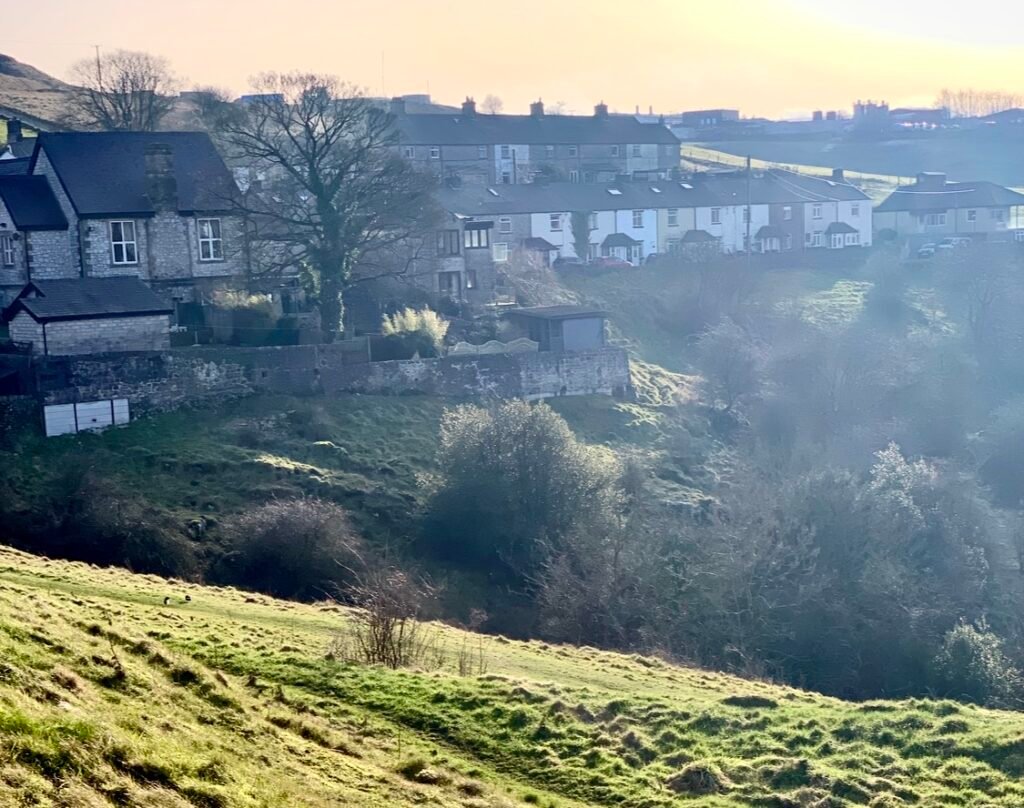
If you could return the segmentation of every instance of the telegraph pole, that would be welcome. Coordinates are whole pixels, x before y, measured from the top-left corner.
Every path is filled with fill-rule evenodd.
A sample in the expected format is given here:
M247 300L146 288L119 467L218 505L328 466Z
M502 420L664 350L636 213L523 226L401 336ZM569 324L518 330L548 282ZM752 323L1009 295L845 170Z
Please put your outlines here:
M752 252L751 227L752 219L751 203L752 195L752 167L750 154L746 159L746 212L745 245L748 267L750 263Z

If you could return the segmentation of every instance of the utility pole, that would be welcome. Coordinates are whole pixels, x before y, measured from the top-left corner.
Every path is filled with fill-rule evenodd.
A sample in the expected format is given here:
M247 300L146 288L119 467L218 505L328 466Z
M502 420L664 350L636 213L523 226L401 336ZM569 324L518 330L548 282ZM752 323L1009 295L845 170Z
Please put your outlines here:
M752 254L751 227L752 213L751 209L752 189L752 172L751 157L748 155L746 159L746 190L747 194L746 205L745 247L747 256L747 262L749 267Z

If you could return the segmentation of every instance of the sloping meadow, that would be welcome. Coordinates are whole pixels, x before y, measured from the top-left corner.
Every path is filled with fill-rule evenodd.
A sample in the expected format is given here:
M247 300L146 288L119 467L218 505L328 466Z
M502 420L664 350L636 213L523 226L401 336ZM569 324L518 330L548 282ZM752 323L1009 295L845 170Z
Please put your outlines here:
M349 614L334 604L300 605L237 592L1 551L0 556L0 798L2 804L204 806L435 804L474 807L525 804L552 806L598 805L931 806L1018 806L1024 803L1024 716L938 701L848 703L792 689L681 667L656 659L474 635L444 626L428 626L429 645L418 668L398 671L344 661Z

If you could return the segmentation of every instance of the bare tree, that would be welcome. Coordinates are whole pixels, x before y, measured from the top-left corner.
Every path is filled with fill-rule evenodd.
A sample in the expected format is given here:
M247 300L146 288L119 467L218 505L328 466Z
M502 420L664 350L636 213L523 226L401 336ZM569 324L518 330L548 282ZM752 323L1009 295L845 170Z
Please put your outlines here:
M986 91L970 88L956 90L944 89L940 92L936 102L937 106L946 108L952 117L974 117L992 114L1024 105L1024 96L1018 93L999 91Z
M73 116L82 123L106 130L139 131L154 131L171 108L178 89L178 82L166 59L143 52L119 50L89 59L81 60L72 67L72 75L80 88L73 96Z
M498 97L492 94L488 94L482 102L481 107L483 111L489 114L498 114L502 112L504 106L502 100Z
M298 268L305 272L318 299L322 325L329 342L340 331L343 293L355 282L405 274L415 265L439 219L432 195L436 180L397 155L397 136L392 115L366 98L362 93L330 76L300 73L262 75L254 81L254 95L245 105L244 114L225 116L217 122L218 135L236 166L245 167L252 182L239 205L252 223L256 271L265 274Z

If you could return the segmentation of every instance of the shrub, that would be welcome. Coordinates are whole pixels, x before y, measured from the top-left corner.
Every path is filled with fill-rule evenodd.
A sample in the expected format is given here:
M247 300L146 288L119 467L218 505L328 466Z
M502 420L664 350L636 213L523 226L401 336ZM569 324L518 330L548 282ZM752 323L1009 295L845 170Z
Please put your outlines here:
M345 511L337 505L311 497L273 501L239 516L227 523L226 532L230 548L225 574L233 582L281 597L313 598L335 593L352 583L363 562L363 543L352 527Z
M410 349L410 355L417 352L421 356L439 356L450 324L432 310L426 308L420 309L406 308L394 314L384 316L382 324L382 332L389 340L400 344Z
M932 666L933 685L941 695L977 704L996 707L1011 707L1021 704L1022 675L1004 654L1002 640L989 630L983 621L974 626L962 621L947 633Z

